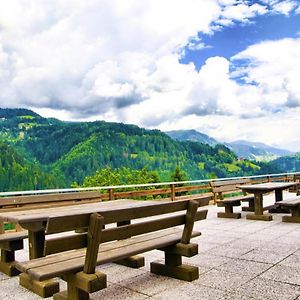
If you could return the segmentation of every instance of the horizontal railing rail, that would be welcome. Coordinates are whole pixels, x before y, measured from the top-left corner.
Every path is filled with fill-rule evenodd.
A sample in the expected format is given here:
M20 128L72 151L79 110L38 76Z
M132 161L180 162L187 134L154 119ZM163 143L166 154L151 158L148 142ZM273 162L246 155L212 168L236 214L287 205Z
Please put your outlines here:
M225 178L205 179L188 181L164 182L145 184L136 184L126 185L110 186L90 187L78 188L56 189L21 191L0 192L0 197L18 196L46 194L58 193L90 191L101 191L101 200L111 200L119 198L145 198L149 197L156 198L160 197L164 198L168 196L174 201L178 195L196 193L205 193L210 191L209 182L217 180L219 181L226 180L231 180L249 178L253 184L254 183L276 181L293 181L294 175L299 174L299 172L295 172L291 173L286 173L262 175L246 176Z

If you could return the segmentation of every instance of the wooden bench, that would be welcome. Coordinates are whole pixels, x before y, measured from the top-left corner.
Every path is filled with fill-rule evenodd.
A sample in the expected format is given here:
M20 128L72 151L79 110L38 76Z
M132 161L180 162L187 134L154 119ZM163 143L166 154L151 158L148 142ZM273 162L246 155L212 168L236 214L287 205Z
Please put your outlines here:
M294 174L293 179L293 180L296 184L294 186L289 189L289 192L295 192L297 196L300 195L300 173L298 174Z
M1 250L0 271L3 273L9 276L15 276L19 274L20 273L15 267L15 251L18 250L23 249L23 240L28 237L28 232L26 231L21 231L19 232L12 232L0 234L0 246Z
M214 199L218 207L224 207L226 212L218 212L218 217L229 218L241 218L241 213L233 212L233 206L240 206L242 202L247 202L249 203L247 207L242 207L242 211L254 211L254 196L252 195L243 194L241 190L237 186L250 183L250 179L239 179L235 180L214 181L210 182L211 187L214 194Z
M144 265L144 258L136 255L156 248L165 252L165 264L151 262L151 272L188 281L196 280L200 275L197 267L182 264L182 256L191 257L198 253L198 245L190 243L190 239L201 234L193 231L194 221L205 219L207 214L207 210L198 211L198 202L194 200L186 201L180 201L156 203L148 206L122 209L118 209L108 212L88 214L81 214L65 217L52 217L48 219L46 230L47 234L69 231L73 234L47 239L45 243L45 257L34 259L30 261L16 263L17 268L23 272L20 276L20 284L31 290L30 282L35 280L42 281L54 278L60 277L67 282L68 288L65 292L54 294L53 299L57 300L66 299L89 299L89 294L102 289L106 287L106 275L96 270L96 266L107 263L115 262L132 267L140 267ZM88 233L74 234L74 230L88 227ZM105 224L118 223L117 227L104 228ZM169 214L180 211L185 211L179 214ZM130 224L134 218L136 222ZM178 226L184 224L184 228Z
M0 212L19 210L27 210L37 208L41 208L59 206L79 204L87 202L94 202L99 201L101 194L95 190L91 192L62 193L38 195L20 196L0 198ZM18 250L23 249L23 240L28 237L28 232L23 230L16 225L17 232L5 232L5 226L4 222L0 222L0 247L1 251L0 270L3 273L9 276L14 276L20 273L14 266L15 262L15 251Z
M289 210L291 214L291 216L283 216L282 219L283 222L289 222L300 223L300 196L297 196L297 197L290 199L277 202L276 201L276 206L281 208Z

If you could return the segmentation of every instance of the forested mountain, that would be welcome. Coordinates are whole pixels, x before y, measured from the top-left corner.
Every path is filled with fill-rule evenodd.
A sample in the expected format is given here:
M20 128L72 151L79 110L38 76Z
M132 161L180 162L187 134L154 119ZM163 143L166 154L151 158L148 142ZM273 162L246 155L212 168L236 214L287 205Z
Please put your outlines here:
M177 166L185 173L189 180L219 177L246 176L274 170L279 171L274 165L270 166L262 163L256 163L245 160L239 160L235 154L223 145L216 145L212 147L206 144L190 141L177 141L172 139L164 133L157 130L148 130L132 125L127 125L120 123L110 123L101 121L93 122L64 122L54 119L43 118L35 113L28 110L22 110L0 109L0 135L2 146L14 151L12 157L18 157L17 162L22 168L35 168L34 175L28 170L28 177L35 178L36 185L26 184L27 179L22 181L22 185L8 180L5 181L11 183L2 187L1 190L29 189L33 188L68 187L73 183L82 184L85 178L104 168L126 168L126 170L141 170L156 171L159 181L170 181L172 173ZM8 174L8 168L3 165L1 171L3 175ZM5 151L1 151L0 156L1 162L6 155Z
M14 190L35 189L40 189L50 187L59 187L59 181L54 174L43 172L37 164L30 163L25 160L21 155L10 146L0 141L0 191L8 191L13 187Z
M278 168L287 172L300 172L300 152L297 153L289 156L281 157L269 163L272 165L277 167Z
M177 130L164 132L172 138L176 140L183 141L192 141L210 145L210 146L214 146L220 143L215 140L214 138L210 137L207 135L192 129L193 130Z

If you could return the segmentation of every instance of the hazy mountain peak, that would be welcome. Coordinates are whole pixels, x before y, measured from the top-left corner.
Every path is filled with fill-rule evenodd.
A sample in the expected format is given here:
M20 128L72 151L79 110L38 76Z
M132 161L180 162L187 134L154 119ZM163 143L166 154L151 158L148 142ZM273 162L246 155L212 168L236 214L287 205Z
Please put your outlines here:
M164 132L172 138L176 140L183 141L185 140L198 142L200 143L207 144L211 146L218 144L218 142L213 138L203 133L197 131L193 129L189 129L191 130L177 130Z

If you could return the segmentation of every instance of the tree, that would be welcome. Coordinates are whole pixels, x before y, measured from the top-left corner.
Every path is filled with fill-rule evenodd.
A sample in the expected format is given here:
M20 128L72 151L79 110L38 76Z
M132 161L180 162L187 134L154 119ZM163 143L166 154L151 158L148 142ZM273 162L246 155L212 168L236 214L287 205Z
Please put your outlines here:
M184 171L180 169L179 165L176 165L176 166L174 170L172 174L171 172L171 181L176 181L174 182L183 181L187 181L188 176L187 175L185 171L184 173Z

